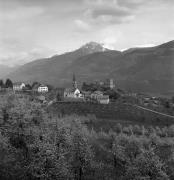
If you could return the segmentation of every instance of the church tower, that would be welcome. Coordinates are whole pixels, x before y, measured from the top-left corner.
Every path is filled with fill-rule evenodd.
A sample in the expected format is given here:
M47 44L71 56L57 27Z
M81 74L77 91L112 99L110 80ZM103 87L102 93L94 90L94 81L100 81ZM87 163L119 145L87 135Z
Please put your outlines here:
M77 83L75 74L73 72L73 88L76 89L77 89Z

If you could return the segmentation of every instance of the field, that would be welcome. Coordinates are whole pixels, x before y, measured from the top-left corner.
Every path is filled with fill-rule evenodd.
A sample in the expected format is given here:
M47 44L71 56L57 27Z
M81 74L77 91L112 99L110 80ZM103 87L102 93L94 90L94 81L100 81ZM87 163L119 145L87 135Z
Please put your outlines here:
M76 114L84 116L92 116L96 117L95 120L91 121L94 126L98 129L99 128L108 129L112 128L118 123L120 123L124 125L128 125L130 124L135 125L135 124L147 126L160 126L158 127L169 126L173 124L174 124L174 118L167 117L165 116L141 109L139 109L129 104L119 103L112 103L108 105L85 103L75 102L77 103L63 102L61 103L57 102L50 107L50 111L54 112L56 114L61 115L65 115Z

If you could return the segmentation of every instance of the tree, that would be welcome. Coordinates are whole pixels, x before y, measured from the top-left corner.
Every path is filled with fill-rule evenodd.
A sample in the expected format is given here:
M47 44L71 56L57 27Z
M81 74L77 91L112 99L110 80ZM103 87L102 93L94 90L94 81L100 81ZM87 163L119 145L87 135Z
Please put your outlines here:
M127 171L125 174L125 177L124 175L123 180L161 180L169 180L169 178L165 171L165 165L161 162L159 157L154 153L153 149L149 149L151 150L146 150L139 155L135 160L134 163L130 164L130 166L128 166Z
M11 80L9 79L7 79L5 85L6 88L13 88L13 84Z
M72 167L72 169L74 176L75 179L80 180L84 179L84 173L89 174L89 173L91 169L93 158L93 154L90 143L89 142L88 136L88 132L86 128L82 126L82 125L79 121L75 120L73 125L72 126L72 130L71 134L72 138L72 144L70 156L71 157L70 160Z
M47 84L48 90L50 91L54 90L54 86L53 86L49 84Z
M4 84L3 80L0 80L0 86L1 88L5 85Z
M40 85L40 83L35 81L35 83L34 81L31 87L32 87L32 90L35 85Z
M25 87L27 90L31 90L32 88L30 84L26 84Z
M103 94L109 95L109 98L115 100L119 98L120 96L120 94L113 90L110 90L110 89L104 92L106 93Z

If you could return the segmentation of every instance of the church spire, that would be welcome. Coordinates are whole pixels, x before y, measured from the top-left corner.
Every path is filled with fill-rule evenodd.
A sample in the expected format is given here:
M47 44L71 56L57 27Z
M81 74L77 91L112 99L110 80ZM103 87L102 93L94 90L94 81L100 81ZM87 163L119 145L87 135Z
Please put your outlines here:
M77 83L75 74L73 72L73 88L76 89L77 89Z
M77 81L76 80L75 74L73 72L73 82Z

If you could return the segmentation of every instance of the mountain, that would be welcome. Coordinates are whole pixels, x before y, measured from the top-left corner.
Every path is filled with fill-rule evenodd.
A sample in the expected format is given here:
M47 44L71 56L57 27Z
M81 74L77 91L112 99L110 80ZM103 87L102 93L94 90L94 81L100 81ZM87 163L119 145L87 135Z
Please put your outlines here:
M35 81L47 82L47 83L59 85L60 81L64 82L64 79L60 80L59 77L64 71L65 68L68 67L75 61L79 58L93 53L100 52L105 52L109 50L105 48L100 44L93 42L91 42L86 44L78 49L72 52L70 52L60 55L56 55L50 58L40 59L26 64L22 66L15 71L9 74L8 77L9 77L14 81L34 82ZM66 84L66 79L65 82Z
M13 80L19 81L39 81L48 83L53 84L57 86L65 86L70 85L73 73L75 73L79 82L88 81L100 80L105 79L111 77L115 79L118 87L134 91L142 92L146 92L164 94L174 94L174 41L171 41L164 44L158 46L145 48L132 48L123 52L117 51L113 51L106 49L101 45L93 42L87 44L78 49L78 50L61 55L57 55L50 58L38 60L27 64L21 67L14 72L9 75Z
M4 65L0 64L0 79L2 79L10 73L17 69L17 67L11 67Z

